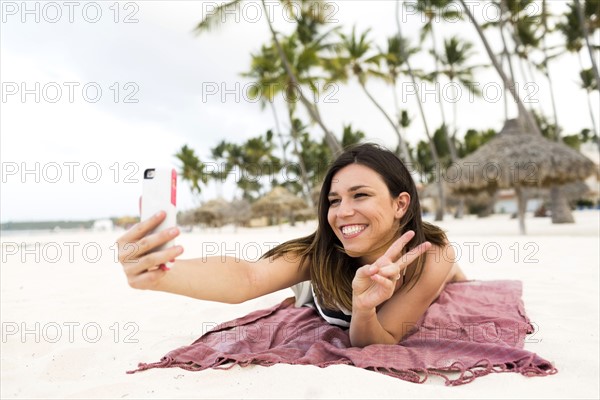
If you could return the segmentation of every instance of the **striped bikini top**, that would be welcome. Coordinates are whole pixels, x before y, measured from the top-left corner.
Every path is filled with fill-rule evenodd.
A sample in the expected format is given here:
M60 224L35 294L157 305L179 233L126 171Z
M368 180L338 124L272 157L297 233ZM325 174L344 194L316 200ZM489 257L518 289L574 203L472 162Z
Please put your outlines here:
M317 296L316 296L312 285L311 283L311 288L313 300L313 304L314 304L318 312L324 320L330 324L338 326L344 328L349 328L351 320L351 312L343 307L339 307L341 311L332 310L326 309L320 306L318 302Z

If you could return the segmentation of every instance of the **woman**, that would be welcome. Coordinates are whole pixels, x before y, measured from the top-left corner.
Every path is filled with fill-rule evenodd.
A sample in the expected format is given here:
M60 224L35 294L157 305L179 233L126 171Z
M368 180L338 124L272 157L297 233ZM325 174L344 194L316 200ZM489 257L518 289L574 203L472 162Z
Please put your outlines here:
M217 257L176 261L170 271L158 267L183 253L181 246L150 253L155 248L177 236L180 232L175 228L145 236L164 219L164 212L134 226L118 240L119 257L131 287L169 292L206 300L230 303L239 303L307 281L311 282L316 308L326 321L348 327L351 345L361 347L373 344L396 344L406 335L440 293L447 282L466 280L455 261L454 252L442 230L422 220L416 187L407 169L392 152L372 144L361 144L348 149L333 162L324 178L318 208L319 226L312 235L284 243L269 251L259 261L251 262L230 258Z

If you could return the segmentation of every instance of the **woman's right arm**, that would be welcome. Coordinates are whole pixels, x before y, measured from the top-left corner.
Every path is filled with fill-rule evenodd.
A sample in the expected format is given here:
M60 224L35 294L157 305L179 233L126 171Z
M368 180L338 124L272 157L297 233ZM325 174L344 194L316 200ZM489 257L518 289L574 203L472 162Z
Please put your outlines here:
M309 270L304 266L300 269L300 258L287 255L274 259L261 259L255 262L229 257L210 257L176 261L170 270L166 271L157 267L182 254L183 250L179 245L159 251L148 253L153 249L171 240L179 234L179 230L175 228L147 235L153 229L165 218L163 212L147 220L141 222L133 227L117 240L119 251L119 260L122 265L130 286L137 289L157 290L205 300L229 303L239 303L292 286L309 279Z

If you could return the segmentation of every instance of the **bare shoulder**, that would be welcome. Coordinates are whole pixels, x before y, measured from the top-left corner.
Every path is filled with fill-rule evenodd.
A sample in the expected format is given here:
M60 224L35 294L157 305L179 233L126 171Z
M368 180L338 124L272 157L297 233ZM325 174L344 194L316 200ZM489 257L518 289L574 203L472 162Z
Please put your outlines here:
M415 293L420 293L431 301L437 297L447 282L451 280L454 269L456 255L454 248L447 242L441 246L433 245L426 253L426 257L425 262L421 276L415 286Z
M456 253L454 248L447 240L441 245L432 245L430 249L426 253L426 258L425 262L426 270L433 270L431 269L440 270L447 269L452 267L456 260Z

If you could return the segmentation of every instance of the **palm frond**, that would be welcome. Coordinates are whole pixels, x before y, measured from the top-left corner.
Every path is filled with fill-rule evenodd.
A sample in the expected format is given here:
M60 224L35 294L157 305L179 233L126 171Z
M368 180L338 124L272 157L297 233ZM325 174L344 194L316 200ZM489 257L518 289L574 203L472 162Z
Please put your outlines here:
M237 8L239 4L243 0L233 0L227 3L223 3L212 10L198 23L194 29L195 34L200 34L212 31L219 27L226 22L227 16L226 11Z

